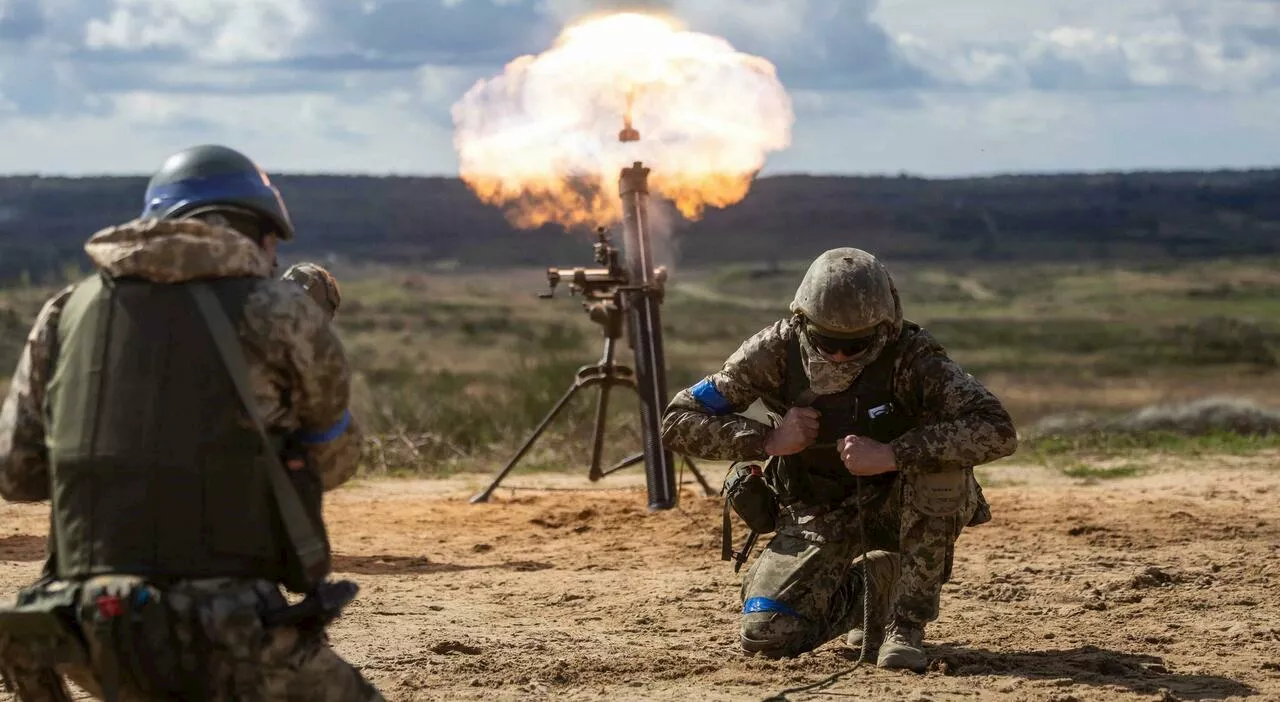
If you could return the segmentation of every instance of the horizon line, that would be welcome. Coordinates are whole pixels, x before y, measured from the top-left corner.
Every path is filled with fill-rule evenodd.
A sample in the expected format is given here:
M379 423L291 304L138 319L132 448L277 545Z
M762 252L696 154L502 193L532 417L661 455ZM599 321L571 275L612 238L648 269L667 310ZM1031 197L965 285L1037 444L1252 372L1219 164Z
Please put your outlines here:
M1280 163L1272 165L1202 167L1147 167L1092 169L981 171L963 173L929 175L905 170L895 172L883 171L852 172L810 171L781 171L755 175L754 181L776 178L798 177L821 178L930 180L935 181L993 179L1015 177L1059 177L1082 176L1213 174L1233 173L1246 174L1280 171ZM269 178L286 177L333 177L461 180L458 173L418 173L389 171L335 170L331 171L309 170L266 171ZM152 173L126 172L95 172L73 173L57 172L14 171L0 173L0 179L17 178L40 178L69 180L88 179L151 178Z

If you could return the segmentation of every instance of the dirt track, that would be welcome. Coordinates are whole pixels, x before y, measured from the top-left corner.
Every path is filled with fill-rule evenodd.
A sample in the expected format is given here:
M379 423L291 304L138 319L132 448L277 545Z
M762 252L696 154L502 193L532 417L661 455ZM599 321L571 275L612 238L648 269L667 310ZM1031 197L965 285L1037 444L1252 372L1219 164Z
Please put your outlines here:
M719 559L719 502L687 491L679 511L647 514L637 475L605 479L616 490L583 492L500 491L487 506L466 503L477 480L382 482L352 485L332 495L328 508L339 570L362 583L362 594L332 631L338 650L366 671L391 700L562 699L759 700L794 685L812 682L853 665L840 641L789 662L747 658L736 650L737 578ZM1058 700L1280 699L1280 456L1274 454L1225 466L1218 461L1137 478L1081 486L1028 468L1001 467L999 477L1023 476L1027 485L987 488L996 520L963 535L953 581L944 590L942 619L927 631L931 669L925 676L861 667L818 694L794 694L788 699ZM0 506L0 585L9 592L34 576L41 562L47 507ZM517 475L511 485L583 486L582 478Z

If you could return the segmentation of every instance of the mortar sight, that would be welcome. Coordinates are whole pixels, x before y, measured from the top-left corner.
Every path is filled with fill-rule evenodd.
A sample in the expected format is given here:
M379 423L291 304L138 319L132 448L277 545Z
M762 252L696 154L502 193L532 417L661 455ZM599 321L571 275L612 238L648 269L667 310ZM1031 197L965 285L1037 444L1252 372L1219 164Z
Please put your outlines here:
M618 290L625 288L628 283L628 274L619 264L618 250L610 243L606 228L600 226L597 230L597 240L593 245L594 261L602 267L595 268L577 267L566 268L550 267L546 270L550 291L539 294L539 298L548 299L553 297L556 287L567 279L571 295L580 294L589 299L605 299L612 298Z

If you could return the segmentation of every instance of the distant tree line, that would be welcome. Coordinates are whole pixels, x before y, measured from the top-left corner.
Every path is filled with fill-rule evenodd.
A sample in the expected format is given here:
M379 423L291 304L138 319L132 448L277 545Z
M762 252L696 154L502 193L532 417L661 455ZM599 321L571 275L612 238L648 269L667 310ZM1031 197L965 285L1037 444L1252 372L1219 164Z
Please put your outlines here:
M786 176L759 179L745 201L723 210L710 210L700 221L676 223L675 240L681 265L805 259L834 246L855 245L894 260L1149 260L1280 254L1280 170L1201 172L1037 175L958 179ZM461 181L452 178L319 175L283 175L276 178L300 231L290 256L338 256L419 264L446 261L469 266L590 264L589 231L568 233L551 225L536 231L514 230L496 208L480 203ZM0 280L39 282L64 276L68 267L88 266L81 246L95 230L136 217L141 209L146 177L62 178L11 176L0 178Z

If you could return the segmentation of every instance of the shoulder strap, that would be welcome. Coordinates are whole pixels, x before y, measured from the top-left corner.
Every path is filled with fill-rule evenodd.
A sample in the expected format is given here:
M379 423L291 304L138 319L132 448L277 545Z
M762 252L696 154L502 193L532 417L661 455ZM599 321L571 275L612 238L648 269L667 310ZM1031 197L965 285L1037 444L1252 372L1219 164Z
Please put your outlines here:
M243 405L251 417L262 440L264 453L268 454L270 465L268 472L279 511L290 541L311 584L317 584L323 579L327 560L323 543L317 536L301 502L272 446L248 387L248 370L237 335L215 293L205 283L191 283L188 288L207 324L217 348L234 383Z
M789 406L810 406L817 397L812 391L807 377L803 370L803 362L798 332L787 341L787 352L784 376L785 400Z
M887 344L880 357L872 364L873 368L867 369L883 375L885 385L896 400L898 396L896 385L898 377L898 364L902 357L904 345L916 336L921 330L919 326L907 320L904 320L903 328L897 337ZM917 414L908 406L900 406L901 410L912 416Z

